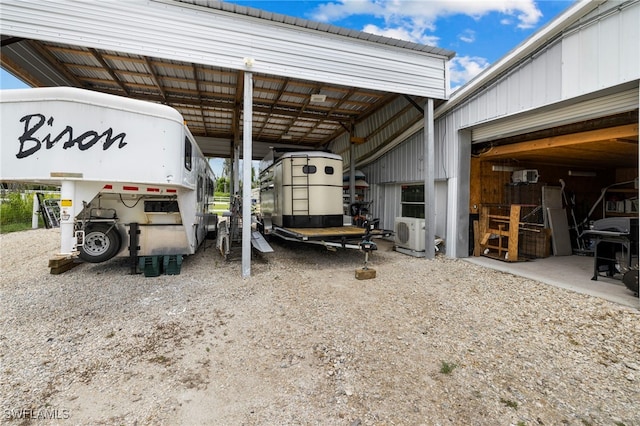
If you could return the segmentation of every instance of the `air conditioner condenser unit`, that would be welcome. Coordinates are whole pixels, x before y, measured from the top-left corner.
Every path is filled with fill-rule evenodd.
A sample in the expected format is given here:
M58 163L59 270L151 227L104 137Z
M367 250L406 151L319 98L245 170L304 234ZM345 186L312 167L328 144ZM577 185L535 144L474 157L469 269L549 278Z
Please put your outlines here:
M394 226L395 234L395 243L397 251L421 252L424 256L425 246L425 219L402 217L396 217Z
M512 172L512 183L537 183L539 177L538 170L534 169L526 169L524 170L520 170Z

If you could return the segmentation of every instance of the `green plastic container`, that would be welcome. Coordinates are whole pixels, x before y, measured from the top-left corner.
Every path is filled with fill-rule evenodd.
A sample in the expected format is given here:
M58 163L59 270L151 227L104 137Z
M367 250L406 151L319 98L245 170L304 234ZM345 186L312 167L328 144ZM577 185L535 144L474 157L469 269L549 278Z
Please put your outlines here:
M139 258L139 269L144 273L145 277L156 277L160 275L160 270L162 262L162 256L144 256Z
M183 258L182 255L170 255L168 256L164 256L163 261L163 270L166 275L179 275L181 270L181 266Z

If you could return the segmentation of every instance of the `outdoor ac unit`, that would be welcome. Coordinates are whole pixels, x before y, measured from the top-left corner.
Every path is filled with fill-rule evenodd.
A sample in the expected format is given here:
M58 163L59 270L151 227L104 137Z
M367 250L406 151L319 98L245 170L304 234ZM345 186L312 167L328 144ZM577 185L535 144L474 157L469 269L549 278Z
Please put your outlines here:
M395 217L395 243L397 247L415 251L425 251L425 219L402 217Z
M528 169L530 170L524 169L526 170L520 170L512 172L512 181L515 183L537 183L539 175L538 174L538 170L534 169Z

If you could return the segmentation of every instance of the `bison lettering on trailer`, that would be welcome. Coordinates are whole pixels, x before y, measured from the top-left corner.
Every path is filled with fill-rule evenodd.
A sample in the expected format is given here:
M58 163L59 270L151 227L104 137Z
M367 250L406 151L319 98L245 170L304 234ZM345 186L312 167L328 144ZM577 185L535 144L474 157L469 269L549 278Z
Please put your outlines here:
M45 116L41 114L30 114L21 118L19 122L24 122L24 132L18 139L20 143L19 151L16 155L17 158L25 158L35 153L41 149L44 143L45 149L51 149L60 142L64 141L62 148L66 150L77 145L79 150L84 151L101 142L103 150L109 149L114 143L118 142L117 147L121 150L127 143L125 141L126 133L119 133L113 137L113 129L109 128L101 133L94 130L88 130L74 138L74 130L71 126L67 126L55 137L50 133L46 133L45 122L47 126L53 126L54 121L54 117L51 117L47 120Z

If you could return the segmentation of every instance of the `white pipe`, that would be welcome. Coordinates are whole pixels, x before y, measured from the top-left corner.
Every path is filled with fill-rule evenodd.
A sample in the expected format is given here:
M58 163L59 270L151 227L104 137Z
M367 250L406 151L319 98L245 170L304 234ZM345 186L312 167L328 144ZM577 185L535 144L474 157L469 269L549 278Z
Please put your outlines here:
M33 198L32 219L32 229L36 229L38 228L39 220L38 213L40 205L39 204L39 200L37 194L38 193L33 193Z

